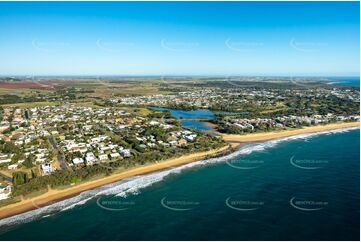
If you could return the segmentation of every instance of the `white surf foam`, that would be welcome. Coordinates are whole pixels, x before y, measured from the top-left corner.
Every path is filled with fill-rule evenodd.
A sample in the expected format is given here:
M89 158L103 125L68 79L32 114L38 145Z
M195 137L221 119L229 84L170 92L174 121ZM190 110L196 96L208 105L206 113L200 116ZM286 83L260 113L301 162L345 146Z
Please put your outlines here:
M150 174L138 176L128 178L121 181L99 187L92 190L86 191L74 197L40 208L24 213L0 220L0 226L10 225L27 222L60 211L65 211L84 204L95 197L105 195L113 195L121 197L125 197L132 194L138 194L142 189L152 185L163 180L171 174L177 174L187 169L194 167L203 166L213 164L221 163L238 156L250 154L255 151L260 152L275 146L281 142L300 139L304 139L307 140L312 137L323 134L331 134L347 132L351 130L359 129L356 127L354 128L347 128L307 134L303 134L277 139L260 143L255 143L247 145L232 153L224 156L202 160L176 167L172 167L166 170L152 173ZM37 208L36 204L33 205Z

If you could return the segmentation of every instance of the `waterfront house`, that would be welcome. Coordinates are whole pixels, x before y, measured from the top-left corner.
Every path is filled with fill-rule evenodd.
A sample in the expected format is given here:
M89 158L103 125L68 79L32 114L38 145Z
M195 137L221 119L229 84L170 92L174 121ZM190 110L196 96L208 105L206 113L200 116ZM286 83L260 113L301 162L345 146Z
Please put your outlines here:
M50 163L46 163L41 165L41 170L43 171L44 175L47 175L51 173L52 171L53 173L53 168L51 164Z

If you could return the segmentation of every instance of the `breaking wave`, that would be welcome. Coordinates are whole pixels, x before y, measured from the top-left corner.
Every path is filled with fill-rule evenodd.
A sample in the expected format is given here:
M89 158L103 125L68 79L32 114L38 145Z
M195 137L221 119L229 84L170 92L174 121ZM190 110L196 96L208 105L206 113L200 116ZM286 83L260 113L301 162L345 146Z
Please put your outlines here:
M102 186L82 193L76 196L44 207L40 207L34 210L0 220L0 227L29 222L35 219L46 217L55 213L72 209L77 206L82 205L96 197L110 195L121 197L125 197L129 195L139 194L141 190L163 180L171 174L178 174L187 169L194 167L205 166L207 165L221 163L238 156L251 154L253 152L261 152L272 147L273 147L282 142L300 139L308 141L309 138L323 134L327 135L346 132L360 128L356 127L353 128L348 128L325 131L308 134L303 134L267 141L260 143L254 143L246 145L234 152L221 157L212 158L198 161L176 167L172 167L165 170L144 175L136 176L125 179L121 181ZM34 202L34 206L37 207L37 206Z

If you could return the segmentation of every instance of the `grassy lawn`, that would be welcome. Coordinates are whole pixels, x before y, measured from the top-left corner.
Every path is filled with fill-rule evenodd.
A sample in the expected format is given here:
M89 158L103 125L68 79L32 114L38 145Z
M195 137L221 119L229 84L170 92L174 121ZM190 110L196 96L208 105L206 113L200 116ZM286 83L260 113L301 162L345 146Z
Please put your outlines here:
M135 113L142 116L146 116L153 112L155 112L146 108L129 107L119 106L121 107L116 107L122 110L124 110L130 113Z

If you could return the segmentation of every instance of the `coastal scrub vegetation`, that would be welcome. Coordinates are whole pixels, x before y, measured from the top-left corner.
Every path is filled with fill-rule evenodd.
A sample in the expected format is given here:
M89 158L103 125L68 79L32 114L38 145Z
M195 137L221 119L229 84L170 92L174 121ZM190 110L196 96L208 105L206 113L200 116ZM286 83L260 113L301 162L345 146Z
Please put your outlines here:
M13 173L13 186L14 184L13 196L26 195L45 189L49 186L55 189L61 187L68 186L72 184L87 181L100 176L107 176L116 172L120 168L129 168L150 163L180 156L186 154L197 152L206 151L222 147L226 144L221 140L214 137L208 136L199 139L197 142L189 146L172 148L164 150L161 152L157 151L141 152L137 152L131 157L116 161L112 161L106 164L95 164L91 166L83 166L79 168L73 168L65 170L58 170L47 176L31 177L26 173L22 172L17 172Z

